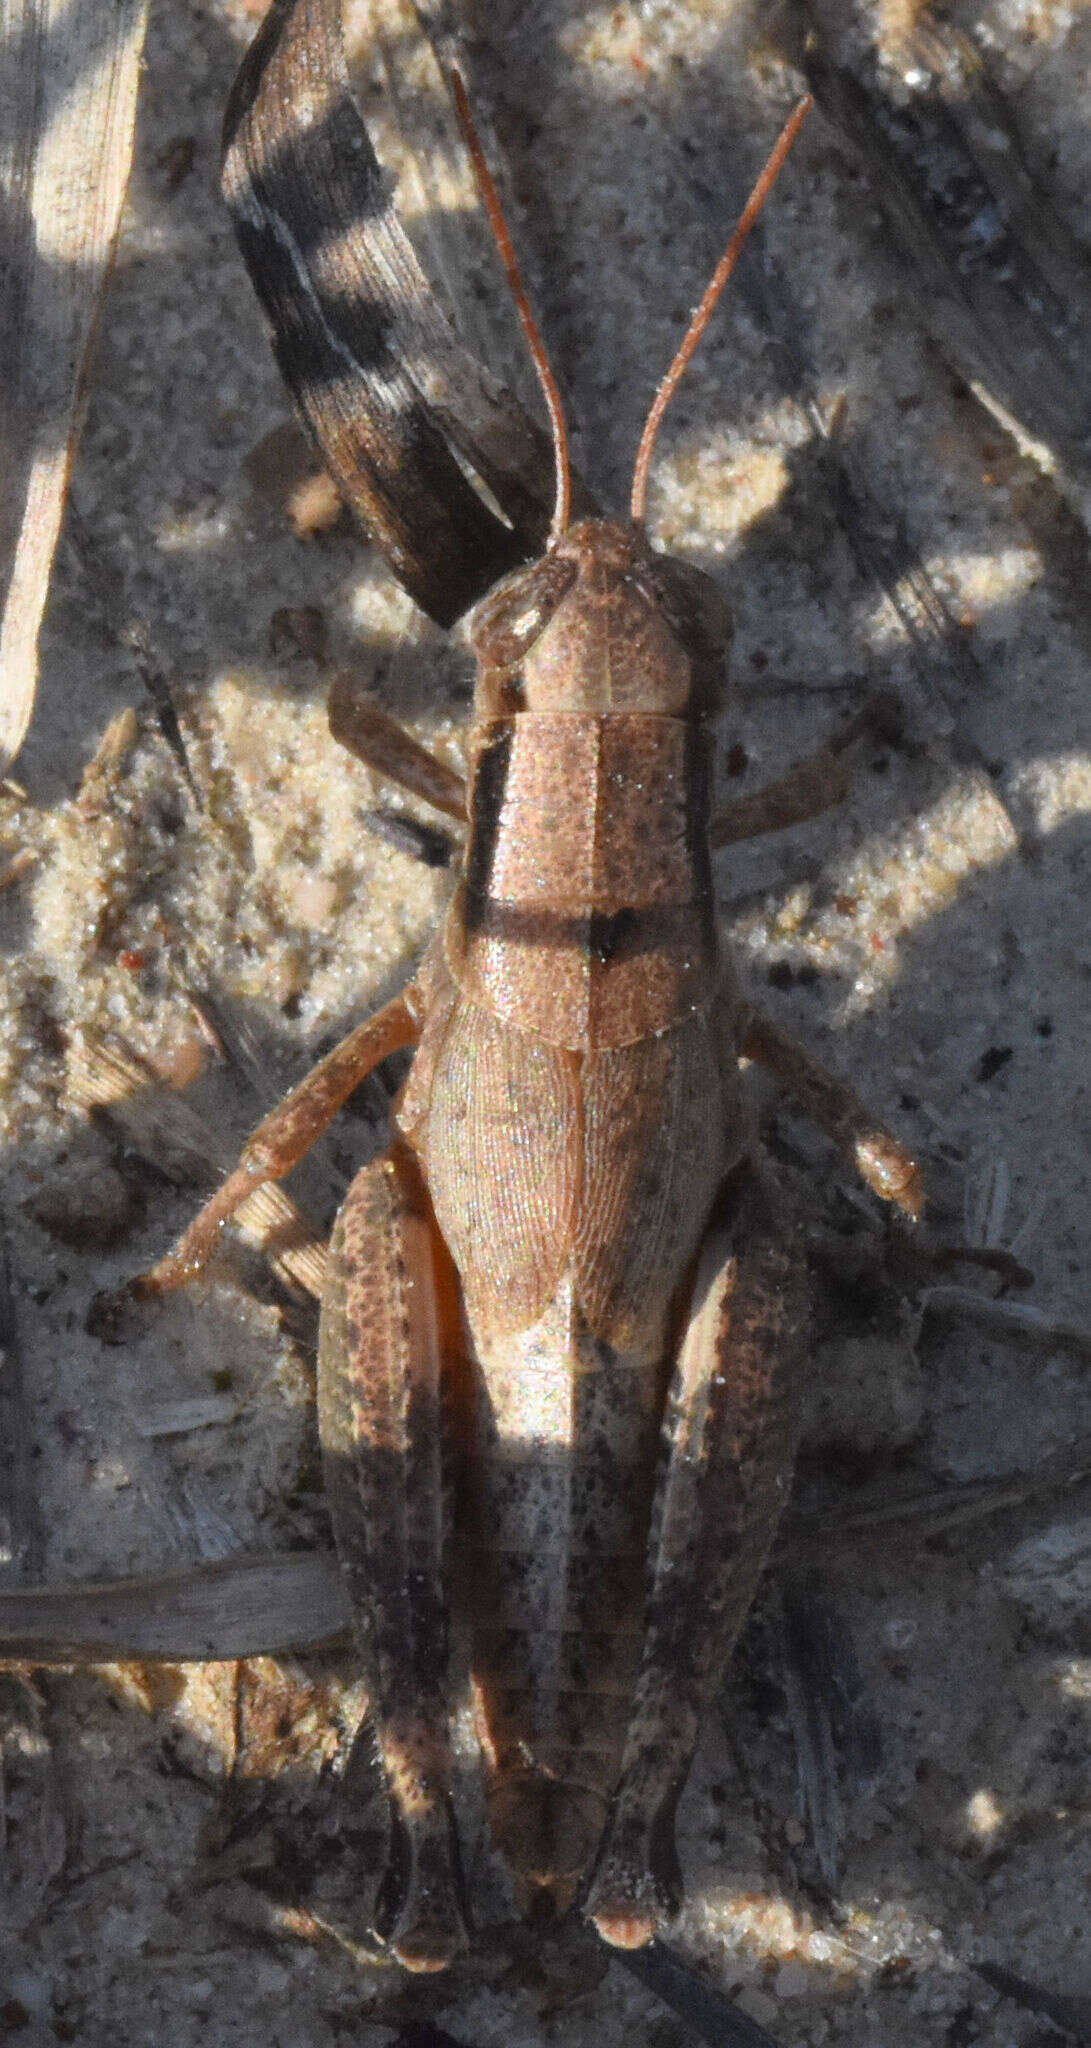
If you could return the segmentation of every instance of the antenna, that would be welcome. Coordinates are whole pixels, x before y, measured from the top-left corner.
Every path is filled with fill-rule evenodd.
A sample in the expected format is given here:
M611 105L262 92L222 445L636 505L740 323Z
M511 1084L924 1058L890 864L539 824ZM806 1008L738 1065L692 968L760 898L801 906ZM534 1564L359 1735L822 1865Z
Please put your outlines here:
M657 391L644 426L635 461L630 508L632 524L643 527L645 517L648 474L656 437L665 411L707 327L718 300L742 252L752 228L814 101L809 93L800 100L788 120L755 185L676 354Z
M567 530L571 507L571 477L567 432L560 392L537 324L531 308L498 195L473 117L462 72L457 63L451 62L450 78L457 114L498 251L547 406L551 424L556 472L556 499L550 534L551 545Z

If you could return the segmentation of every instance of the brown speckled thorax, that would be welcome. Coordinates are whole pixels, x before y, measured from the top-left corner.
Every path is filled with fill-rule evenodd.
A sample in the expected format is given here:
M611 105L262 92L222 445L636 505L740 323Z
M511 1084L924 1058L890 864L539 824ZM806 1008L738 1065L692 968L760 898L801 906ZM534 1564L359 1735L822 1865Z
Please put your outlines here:
M457 981L511 1022L569 1049L632 1043L708 1002L718 969L708 853L709 715L718 693L730 627L725 605L709 578L654 551L633 528L589 519L574 527L541 562L508 578L474 614L471 631L480 666L471 757L470 828L464 879L447 926L447 959Z

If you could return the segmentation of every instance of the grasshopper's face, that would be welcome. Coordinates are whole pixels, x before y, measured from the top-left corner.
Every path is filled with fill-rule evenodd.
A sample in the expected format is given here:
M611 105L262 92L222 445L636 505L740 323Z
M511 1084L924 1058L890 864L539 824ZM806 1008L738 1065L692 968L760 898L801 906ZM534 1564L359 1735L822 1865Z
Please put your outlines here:
M571 527L540 561L507 577L475 610L470 633L480 665L476 710L478 718L496 718L524 712L640 713L695 718L713 711L719 695L731 629L729 612L715 584L697 568L651 549L639 528L590 518Z

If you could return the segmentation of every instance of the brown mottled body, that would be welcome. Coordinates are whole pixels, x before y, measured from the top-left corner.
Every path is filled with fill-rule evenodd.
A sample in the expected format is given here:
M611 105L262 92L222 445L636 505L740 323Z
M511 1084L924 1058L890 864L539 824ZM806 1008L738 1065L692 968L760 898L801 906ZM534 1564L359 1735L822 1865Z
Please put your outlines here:
M585 520L561 538L541 564L511 577L478 609L472 630L479 661L464 876L422 975L423 1034L397 1120L420 1163L435 1218L434 1260L418 1264L417 1285L427 1287L442 1245L455 1262L470 1345L462 1412L461 1481L448 1584L468 1623L492 1829L524 1896L545 1889L563 1907L583 1888L599 1929L617 1943L646 1941L676 1900L672 1814L706 1706L746 1613L787 1487L798 1407L791 1397L804 1323L799 1249L758 1185L739 1095L736 1000L711 909L708 718L716 704L729 623L713 585L653 551L637 528ZM457 1927L437 1942L432 1897L405 1872L394 1942L405 1961L431 1941L437 1962L457 1944ZM360 1483L379 1515L357 1547L366 1557L402 1519L415 1482L406 1460L401 1485ZM324 1311L323 1374L343 1375L342 1295L352 1278L335 1267ZM357 1317L353 1374L387 1385L389 1335ZM419 1715L371 1660L381 1726L411 1728ZM445 1795L437 1772L430 1824L441 1841ZM373 1456L359 1432L356 1459Z
M446 920L437 994L400 1121L422 1156L439 1228L460 1273L473 1351L474 1414L460 1577L472 1588L473 1664L492 1789L493 1830L518 1876L568 1901L590 1865L618 1776L639 1660L651 1513L676 1318L719 1184L741 1147L735 1062L723 1038L723 974L711 910L703 708L692 713L693 656L663 619L669 567L631 530L591 521L574 528L538 572L513 577L478 611L473 631L481 665L477 708L512 707L474 726L465 876Z
M645 1943L678 1901L673 1815L706 1711L750 1604L787 1493L798 1424L806 1293L799 1237L756 1154L739 1091L739 1056L759 1059L796 1092L877 1191L915 1215L920 1195L915 1166L854 1096L737 994L716 936L709 847L823 809L844 784L835 748L718 818L709 805L710 724L719 702L730 621L713 583L648 545L642 524L648 465L658 422L805 110L803 102L785 128L652 407L636 459L629 524L571 517L564 421L472 127L467 133L553 418L559 485L552 538L543 559L510 575L476 609L472 631L479 664L467 788L386 715L335 695L334 729L364 760L469 824L463 872L442 932L410 988L333 1051L256 1132L233 1175L138 1291L177 1286L208 1257L221 1224L261 1182L288 1171L368 1071L398 1045L417 1045L392 1151L356 1176L334 1227L320 1324L319 1411L330 1503L390 1795L391 1843L378 1906L383 1932L408 1968L440 1969L466 1941L453 1816L447 1615L466 1620L492 1832L524 1897L545 1891L562 1908L576 1897L608 1941Z
M712 916L707 721L715 706L729 624L714 587L651 549L638 528L585 520L480 606L472 628L479 661L464 875L422 978L422 1038L397 1119L427 1187L436 1234L430 1251L418 1244L412 1284L431 1304L445 1248L455 1264L470 1344L462 1395L461 1487L446 1584L467 1618L493 1834L525 1896L544 1889L563 1907L583 1888L600 1931L626 1945L648 1939L676 1899L672 1815L701 1721L747 1609L787 1489L798 1404L791 1399L804 1319L799 1248L765 1206L740 1105L736 1000ZM352 1386L356 1480L341 1511L343 1455L326 1440L340 1543L354 1559L401 1557L402 1529L423 1518L435 1539L442 1486L406 1435L399 1471L384 1454L392 1370L406 1402L442 1343L435 1312L411 1361L408 1321L363 1312L376 1283L358 1276L365 1255L393 1273L399 1301L407 1242L392 1213L386 1241L349 1257L347 1234L360 1203L375 1216L375 1172L360 1176L339 1223L322 1328L323 1405L339 1413ZM397 1823L392 1937L403 1961L444 1960L460 1937L442 1864L450 1764L420 1742L435 1669L413 1678L418 1630L396 1571L361 1586L363 1638ZM422 1545L420 1571L443 1579L433 1540ZM403 1634L402 1663L379 1651Z

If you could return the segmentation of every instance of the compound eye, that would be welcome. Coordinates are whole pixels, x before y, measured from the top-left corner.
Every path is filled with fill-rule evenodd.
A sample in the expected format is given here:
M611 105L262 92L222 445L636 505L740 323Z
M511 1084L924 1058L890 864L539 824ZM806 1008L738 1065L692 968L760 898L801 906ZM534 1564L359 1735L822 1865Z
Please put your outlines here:
M527 569L517 570L503 580L475 609L470 622L470 638L482 669L507 669L522 661L544 629L577 576L577 563L549 554Z

